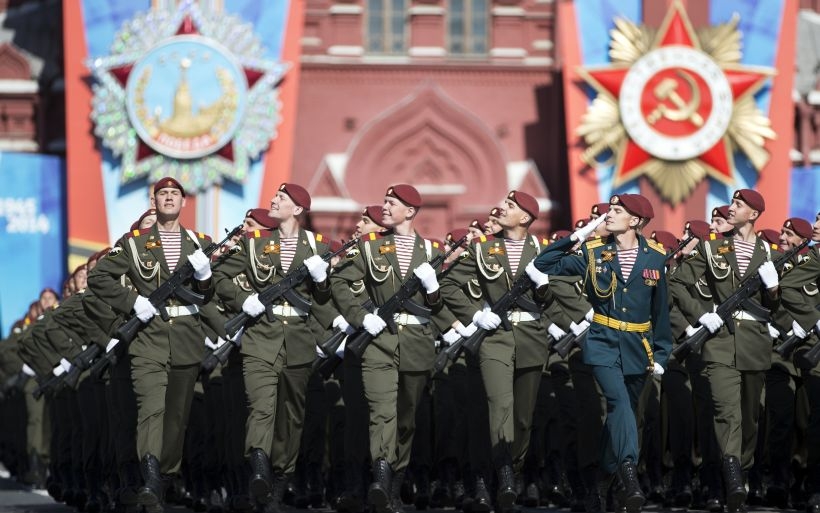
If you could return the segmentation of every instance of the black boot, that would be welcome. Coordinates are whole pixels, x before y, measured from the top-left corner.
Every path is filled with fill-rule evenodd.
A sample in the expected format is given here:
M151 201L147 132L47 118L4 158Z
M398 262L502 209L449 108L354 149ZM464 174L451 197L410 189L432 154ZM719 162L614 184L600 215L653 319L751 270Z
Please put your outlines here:
M734 513L741 510L745 504L747 495L743 480L741 465L739 459L734 456L725 456L723 460L723 470L724 482L726 490L726 505L728 513Z
M283 506L283 498L285 494L289 479L287 476L280 472L275 472L272 478L271 489L270 493L265 497L264 504L263 513L280 513Z
M627 459L626 461L622 462L619 468L619 473L623 489L623 499L622 504L626 509L627 513L639 513L646 500L641 489L640 483L638 479L637 470L635 464L631 459Z
M368 490L368 502L372 507L375 513L385 513L389 510L390 504L392 471L388 462L383 458L378 458L373 465L373 481Z
M426 510L430 503L430 491L431 487L430 480L430 472L428 466L418 466L414 468L414 475L416 488L413 502L416 510ZM394 474L394 481L396 477Z
M515 490L515 479L513 470L511 465L507 464L497 468L498 483L497 502L497 507L498 513L503 513L511 510L517 497Z
M820 513L820 493L813 493L807 502L806 509L807 513Z
M405 470L399 470L393 473L390 488L391 491L390 496L389 511L392 513L404 513L403 501L401 497L401 490L405 475Z
M269 457L262 449L254 448L250 450L249 461L251 469L251 474L249 484L250 493L252 498L258 501L264 502L271 492L272 480L272 472Z
M139 490L137 496L138 504L145 508L146 513L159 513L163 511L162 503L164 488L163 490L162 477L160 471L160 464L157 458L150 454L146 454L141 461L141 468L144 484Z
M492 500L483 477L478 476L476 479L474 500L472 501L470 511L473 513L486 513L490 511L492 507Z

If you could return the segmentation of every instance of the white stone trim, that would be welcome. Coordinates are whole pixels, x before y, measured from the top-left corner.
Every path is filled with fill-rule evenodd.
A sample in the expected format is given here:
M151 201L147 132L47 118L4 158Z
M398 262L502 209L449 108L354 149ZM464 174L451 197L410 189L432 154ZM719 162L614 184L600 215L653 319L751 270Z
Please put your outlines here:
M490 57L517 58L527 57L528 53L525 48L504 47L497 47L490 50Z
M532 41L532 47L537 50L550 50L554 48L554 41L547 39L538 39Z
M39 86L38 81L21 79L0 79L0 93L5 94L36 94L39 90Z
M352 45L333 45L328 48L327 51L328 55L357 57L364 55L364 49L362 46Z
M336 197L313 197L311 200L311 207L310 212L357 212L361 211L362 207L359 203L351 199Z
M551 66L554 64L554 60L549 57L525 57L524 60L524 64L528 66Z
M820 162L820 150L811 150L809 153L809 160L813 163L815 163Z
M417 57L442 57L447 55L447 51L444 47L426 46L415 46L409 48L408 53L410 56Z
M814 90L810 92L809 92L807 96L807 100L809 104L814 105L820 105L820 91Z
M39 151L39 145L35 141L27 140L4 139L0 139L0 151L10 151L33 152Z
M414 186L421 195L463 195L466 191L466 186L462 184L419 184Z
M492 8L491 12L493 16L504 16L508 17L515 16L519 16L523 17L526 13L525 9L521 7L511 6L497 6Z
M802 162L803 158L802 152L794 148L791 148L789 154L790 160L793 162Z
M306 36L301 38L300 42L303 47L319 47L322 43L322 38L310 36Z
M349 15L355 15L363 13L363 7L359 5L343 4L335 4L330 7L329 12L332 15L340 14Z
M409 56L405 55L364 55L361 60L363 63L374 64L393 64L400 65L409 64L413 61Z
M433 15L442 16L446 13L446 9L440 6L422 5L416 5L408 8L408 14L412 16L415 15Z

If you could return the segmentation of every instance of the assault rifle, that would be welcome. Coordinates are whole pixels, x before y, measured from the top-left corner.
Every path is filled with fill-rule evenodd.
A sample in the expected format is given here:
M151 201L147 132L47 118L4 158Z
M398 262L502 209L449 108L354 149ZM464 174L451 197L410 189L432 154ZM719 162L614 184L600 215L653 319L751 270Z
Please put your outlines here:
M309 310L310 304L298 295L293 289L301 283L309 274L308 267L304 263L297 268L290 272L279 281L269 286L257 295L259 300L267 309L280 297L284 297L292 304L298 306L303 305L305 310ZM253 318L243 311L226 322L225 327L228 336L232 337ZM326 252L321 258L328 263L332 258L346 252L349 248L358 243L358 239L351 239L335 252ZM274 321L275 317L268 316L269 321Z
M205 300L204 296L188 289L183 286L194 274L194 269L191 263L187 261L176 269L171 276L147 297L150 302L165 321L169 320L165 307L165 302L173 296L178 297L183 303L202 305ZM144 323L135 315L117 328L117 338L126 344L130 343L144 324L148 324L152 318ZM202 251L208 258L224 244L233 237L241 232L243 225L239 225L225 235L227 236L219 243L212 243Z
M762 282L759 273L755 273L743 281L737 289L727 299L717 306L715 313L717 313L727 326L730 331L734 329L732 324L728 322L735 311L742 308L764 318L768 317L770 312L750 299L752 295L759 291ZM684 361L690 352L700 353L704 343L715 335L702 325L695 333L680 344L672 351L672 355L680 362ZM806 239L804 242L783 254L772 263L778 271L801 250L810 242Z
M71 388L76 388L78 382L82 372L90 367L95 358L102 353L102 349L96 344L92 343L84 350L72 359L70 370L57 376L52 375L35 389L32 394L35 399L39 399L46 392L57 387L61 384L65 384Z
M553 344L552 347L561 358L566 358L572 348L575 346L583 347L585 341L588 333L589 328L588 327L579 334L576 335L570 330L567 334Z
M812 348L807 351L796 354L794 359L796 367L803 369L814 369L820 362L820 343L816 343ZM814 308L820 312L820 303Z
M691 235L681 242L677 248L668 255L666 257L665 261L667 262L675 257L676 254L682 250L688 244L697 237L695 235Z
M414 274L411 278L404 282L396 293L387 300L383 305L379 307L376 314L385 322L389 331L394 334L398 332L394 319L394 314L411 302L409 300L421 289L421 280ZM351 336L345 348L361 359L365 350L374 337L367 330L361 329L355 334ZM467 241L467 234L450 246L450 250L435 257L429 263L434 269L438 269L448 257Z

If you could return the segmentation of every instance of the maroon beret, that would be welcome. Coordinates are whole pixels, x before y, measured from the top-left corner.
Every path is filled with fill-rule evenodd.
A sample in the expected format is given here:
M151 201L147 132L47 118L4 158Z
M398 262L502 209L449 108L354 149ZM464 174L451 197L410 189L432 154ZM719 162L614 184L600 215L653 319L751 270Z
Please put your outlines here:
M554 232L553 232L551 236L550 235L550 240L555 241L571 235L571 232L568 230L558 230Z
M166 177L161 179L154 184L153 191L155 195L160 189L167 188L174 188L180 190L183 197L185 197L185 191L182 185L175 179L171 177Z
M537 219L540 209L537 200L532 196L524 192L514 190L509 192L507 198L516 203L519 207L530 215L533 220Z
M398 199L403 203L408 206L416 208L420 208L422 204L422 199L416 188L408 184L397 184L388 188L385 195L394 197Z
M657 242L668 252L672 250L676 249L679 244L677 237L673 234L667 231L663 230L658 230L653 232L651 238Z
M588 220L586 219L578 219L574 224L574 229L578 229L582 228L588 224Z
M701 240L705 240L709 238L709 235L711 231L710 224L704 221L698 220L690 220L685 225L685 229L693 236Z
M454 243L458 241L468 233L468 230L464 228L457 228L449 232L446 236L446 241L449 243Z
M622 194L618 195L613 195L610 199L610 205L621 205L630 213L638 217L646 219L652 219L654 216L654 212L650 202L645 198L638 194Z
M470 223L468 227L474 229L481 231L485 230L484 229L484 225L477 219L473 219Z
M761 194L751 189L741 189L734 192L733 199L740 199L742 200L753 209L761 213L765 210L765 202Z
M607 213L609 209L609 203L599 203L591 206L591 215L595 215L598 216L603 215Z
M488 217L497 217L500 215L501 211L501 209L497 207L493 207L490 212L489 211Z
M763 239L770 244L780 244L780 232L776 230L770 229L763 229L758 231L757 232L757 236Z
M811 238L813 229L811 224L807 221L801 218L793 217L788 219L784 222L783 227L791 229L796 234L802 238Z
M282 183L278 190L286 193L293 201L296 205L301 207L305 210L310 210L311 198L307 190L298 184L290 183Z
M155 208L150 208L143 213L132 225L131 230L139 229L139 226L144 219L149 216L158 214Z
M712 209L711 217L720 217L724 219L728 219L729 214L728 209L729 211L729 205L721 205L723 206L716 207Z
M278 221L269 216L270 210L265 208L253 208L255 209L250 209L246 212L245 217L248 218L248 217L253 219L262 226L269 229L275 229L278 225Z
M367 217L373 222L381 227L386 228L386 227L383 223L383 213L381 205L372 205L364 208L361 214L363 217Z

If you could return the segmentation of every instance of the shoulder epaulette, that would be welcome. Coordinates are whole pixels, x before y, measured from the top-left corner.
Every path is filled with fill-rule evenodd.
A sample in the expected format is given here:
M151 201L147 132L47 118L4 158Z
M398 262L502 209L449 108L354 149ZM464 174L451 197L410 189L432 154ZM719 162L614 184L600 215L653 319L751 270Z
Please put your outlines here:
M363 237L367 239L366 240L372 241L380 239L384 237L381 233L375 232L370 232Z
M435 241L430 241L433 248L438 249L440 249L440 245L439 242Z
M657 251L663 255L665 256L666 255L666 251L662 245L653 240L649 239L647 239L647 243L649 247Z
M495 239L494 235L482 235L477 238L473 240L476 240L478 244L479 243L495 240Z
M245 238L252 239L264 237L268 237L272 234L272 230L252 230L254 231L249 231L245 233Z
M604 245L604 240L600 238L599 238L588 241L585 244L588 249L594 249L596 248Z
M323 242L324 240L324 238L322 234L320 233L314 233L315 240L318 242Z
M203 232L196 232L196 234L197 238L205 240L211 240L211 237Z
M549 245L550 241L548 238L542 238L541 240L541 244L545 246L548 245Z
M125 239L136 237L143 235L145 235L151 232L151 228L147 228L143 229L136 229L126 233L124 236Z

